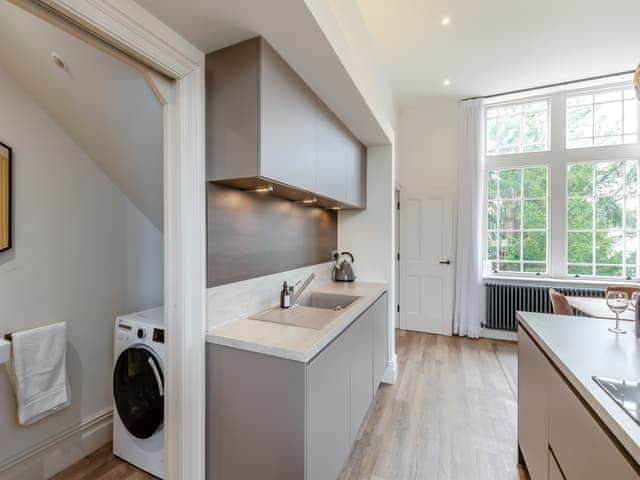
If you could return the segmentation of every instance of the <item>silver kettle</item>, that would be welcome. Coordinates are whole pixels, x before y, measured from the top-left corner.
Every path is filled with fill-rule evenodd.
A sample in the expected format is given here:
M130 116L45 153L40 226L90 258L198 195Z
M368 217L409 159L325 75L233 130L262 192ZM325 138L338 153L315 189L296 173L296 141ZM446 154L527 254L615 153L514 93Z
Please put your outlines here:
M339 254L336 252L334 256L335 264L332 271L332 277L334 281L349 282L353 282L355 279L355 274L352 265L355 261L352 253L346 251ZM348 256L350 259L350 263L346 258L340 261L343 256Z

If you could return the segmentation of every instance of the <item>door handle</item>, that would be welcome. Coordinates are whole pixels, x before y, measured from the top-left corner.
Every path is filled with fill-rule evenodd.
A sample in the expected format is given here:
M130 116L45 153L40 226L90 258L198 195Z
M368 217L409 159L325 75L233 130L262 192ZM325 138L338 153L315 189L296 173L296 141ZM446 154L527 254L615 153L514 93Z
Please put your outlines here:
M440 262L438 263L444 265L442 264L450 265L451 263L451 261L449 260L443 260L439 261Z

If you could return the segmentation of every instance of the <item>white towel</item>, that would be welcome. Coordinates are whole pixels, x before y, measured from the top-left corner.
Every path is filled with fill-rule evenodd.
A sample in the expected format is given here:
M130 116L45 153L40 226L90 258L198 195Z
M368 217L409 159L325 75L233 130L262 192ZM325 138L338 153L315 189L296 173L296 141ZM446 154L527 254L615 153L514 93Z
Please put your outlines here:
M18 417L20 425L28 425L34 423L55 412L70 405L71 401L69 385L66 368L66 324L62 322L39 328L15 333L12 336L12 358L7 367L17 398Z

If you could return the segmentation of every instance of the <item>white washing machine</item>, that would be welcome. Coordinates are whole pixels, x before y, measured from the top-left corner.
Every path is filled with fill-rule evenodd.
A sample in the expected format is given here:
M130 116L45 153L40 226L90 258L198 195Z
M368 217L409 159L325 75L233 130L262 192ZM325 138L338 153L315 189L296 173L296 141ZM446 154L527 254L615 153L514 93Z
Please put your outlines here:
M164 413L164 331L163 308L162 307L118 317L115 324L115 354L113 376L114 416L113 417L113 454L157 477L163 478L163 435Z

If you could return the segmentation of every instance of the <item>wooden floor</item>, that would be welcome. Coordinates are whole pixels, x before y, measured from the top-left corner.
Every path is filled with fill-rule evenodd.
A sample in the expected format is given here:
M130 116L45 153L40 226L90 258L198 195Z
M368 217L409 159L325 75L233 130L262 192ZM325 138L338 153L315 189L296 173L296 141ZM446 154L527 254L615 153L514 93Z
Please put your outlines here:
M528 479L526 473L517 467L516 414L517 345L513 343L431 335L398 330L396 337L399 376L396 384L382 386L367 419L342 480L509 480Z
M514 343L438 336L398 330L396 343L399 376L396 384L381 387L341 480L521 480L529 477L518 468L516 443L517 347ZM140 480L153 478L111 455L111 445L107 445L56 476L53 480Z

